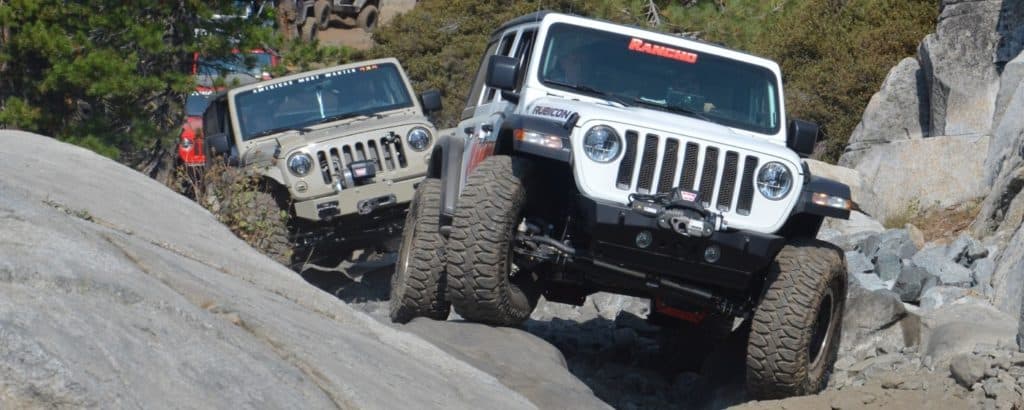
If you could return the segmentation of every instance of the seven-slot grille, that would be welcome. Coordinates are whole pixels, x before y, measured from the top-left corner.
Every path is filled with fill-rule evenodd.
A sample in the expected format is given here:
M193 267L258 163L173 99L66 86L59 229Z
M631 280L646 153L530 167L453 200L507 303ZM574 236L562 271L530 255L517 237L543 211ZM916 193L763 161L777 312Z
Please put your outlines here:
M335 178L339 178L345 168L353 162L369 160L373 162L378 175L399 169L407 168L408 164L404 148L400 139L389 137L339 145L317 151L316 156L324 182L330 185Z
M753 201L754 173L760 160L755 156L745 155L729 150L723 152L719 147L667 137L651 134L641 136L638 131L630 130L625 133L625 152L618 171L616 185L618 189L645 194L656 192L665 193L677 186L690 190L698 191L703 206L725 212L735 212L742 215L749 215ZM658 158L660 145L664 149ZM634 170L639 169L634 179Z

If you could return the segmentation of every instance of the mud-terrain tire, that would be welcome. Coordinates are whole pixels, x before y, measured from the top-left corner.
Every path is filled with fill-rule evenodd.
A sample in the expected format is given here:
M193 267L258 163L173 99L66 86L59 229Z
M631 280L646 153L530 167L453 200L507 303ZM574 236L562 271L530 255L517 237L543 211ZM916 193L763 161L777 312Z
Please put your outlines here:
M458 203L447 245L448 294L456 312L466 320L498 326L517 326L527 319L536 305L538 296L535 288L524 282L514 283L511 277L513 236L519 225L527 196L523 181L531 169L528 161L507 156L491 156L483 161L467 179L466 185Z
M254 247L266 255L286 266L292 267L292 247L289 239L290 235L287 217L281 217L282 213L287 214L288 208L282 209L282 201L272 192L262 189L255 192L253 205L249 210L254 213L254 218L260 222L262 229L258 237L254 239Z
M314 4L314 16L318 26L318 31L324 31L328 29L331 15L330 2L327 0L317 0Z
M444 256L444 238L440 232L440 198L441 192L440 181L435 178L426 178L420 184L409 207L399 249L398 261L392 276L390 296L390 319L396 323L406 323L417 317L425 317L437 320L445 320L449 313L450 305L445 296L446 280Z
M365 5L357 17L357 25L365 31L368 32L375 30L379 22L379 11L376 5Z
M746 382L749 397L756 400L776 399L819 392L826 386L837 356L841 334L841 323L845 304L847 277L843 252L832 244L814 239L793 239L782 249L769 269L767 290L753 315L747 349Z
M300 41L308 43L314 42L317 38L317 34L319 31L319 27L316 20L315 16L308 16L303 23L300 28Z

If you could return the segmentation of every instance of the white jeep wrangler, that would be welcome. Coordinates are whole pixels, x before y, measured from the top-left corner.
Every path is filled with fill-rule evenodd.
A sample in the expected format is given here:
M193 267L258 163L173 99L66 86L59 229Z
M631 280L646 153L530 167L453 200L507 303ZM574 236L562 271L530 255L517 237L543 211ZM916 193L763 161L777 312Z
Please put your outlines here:
M694 330L694 336L723 327L728 331L735 318L743 318L750 332L747 350L747 391L757 399L813 393L825 387L837 353L847 283L843 253L836 246L814 239L824 217L848 218L851 205L849 187L810 174L800 155L810 155L818 134L817 125L793 120L786 127L780 68L772 61L706 43L580 17L540 12L505 23L492 37L456 135L441 139L432 157L444 159L430 168L410 213L392 290L392 320L405 321L414 316L445 318L449 301L464 319L496 325L517 325L529 317L540 295L551 301L580 304L588 293L606 291L651 298L652 315Z

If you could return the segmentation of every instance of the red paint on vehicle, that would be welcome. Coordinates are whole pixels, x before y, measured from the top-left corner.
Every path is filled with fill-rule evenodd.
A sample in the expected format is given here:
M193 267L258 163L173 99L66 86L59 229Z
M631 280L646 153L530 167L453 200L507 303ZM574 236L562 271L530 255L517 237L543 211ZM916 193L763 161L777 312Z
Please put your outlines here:
M632 38L628 46L629 50L671 59L693 64L697 62L698 54L673 48L646 42L640 39Z
M667 305L662 302L661 298L654 298L654 307L657 312L671 317L695 324L699 324L705 319L708 314L706 311L689 311L675 308Z

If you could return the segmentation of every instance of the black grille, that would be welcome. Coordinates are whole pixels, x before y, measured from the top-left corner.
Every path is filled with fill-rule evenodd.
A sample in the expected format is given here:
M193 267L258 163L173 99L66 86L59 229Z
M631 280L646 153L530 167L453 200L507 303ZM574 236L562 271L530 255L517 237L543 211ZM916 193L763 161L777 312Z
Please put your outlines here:
M651 192L651 187L657 163L657 152L659 143L657 135L649 134L646 137L643 155L640 166L638 188L638 192L647 194Z
M731 209L732 201L737 174L738 160L738 153L729 150L726 154L724 168L722 176L722 181L719 190L717 205L718 211L726 212Z
M699 194L701 203L706 207L710 206L712 197L714 193L715 179L716 180L718 156L719 152L717 148L713 147L708 147L705 152L703 171L701 177Z
M688 190L693 190L696 179L698 150L698 145L694 143L687 143L683 165L682 178L680 184L681 187Z
M743 175L741 182L740 192L737 207L737 213L744 215L750 215L754 192L754 172L758 165L758 158L749 155L745 160Z
M629 190L631 186L633 169L635 164L636 150L638 135L635 131L628 131L626 134L626 147L623 159L620 164L616 184L617 188L625 190Z
M678 149L679 142L675 139L667 139L662 164L661 173L658 185L658 192L662 193L671 191L675 176L675 170L677 165Z
M403 146L398 142L394 142L385 137L378 140L372 140L333 147L316 152L316 157L324 182L328 184L351 163L356 161L369 160L374 162L378 173L404 168L408 166L404 153Z

